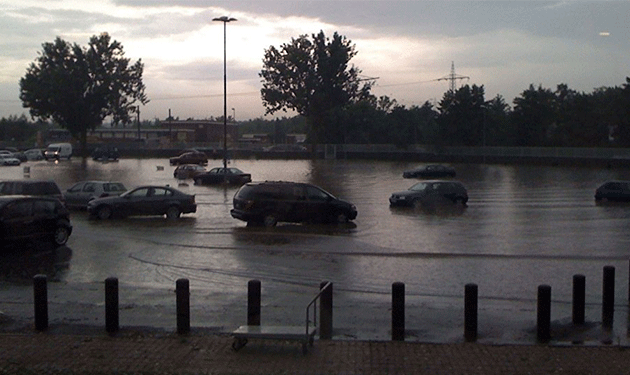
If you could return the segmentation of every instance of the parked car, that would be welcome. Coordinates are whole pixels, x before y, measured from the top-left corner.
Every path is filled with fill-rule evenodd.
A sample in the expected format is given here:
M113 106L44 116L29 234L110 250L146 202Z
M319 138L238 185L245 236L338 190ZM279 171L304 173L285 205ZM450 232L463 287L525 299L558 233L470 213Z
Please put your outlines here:
M432 178L455 177L456 173L455 169L449 166L439 165L427 165L403 172L403 178Z
M0 243L17 242L38 239L50 241L57 245L63 245L67 242L72 232L69 212L58 199L45 197L21 196L0 196Z
M468 196L467 191L463 184L457 181L432 180L428 181L419 182L409 188L408 190L394 193L390 196L389 201L391 206L409 206L416 207L426 203L439 203L443 201L458 203L465 205L468 200Z
M206 165L208 161L207 155L205 153L198 151L189 151L191 152L186 152L176 157L170 158L169 161L171 165L190 164Z
M251 174L244 172L237 168L232 168L214 167L210 171L196 175L193 179L196 185L205 184L219 184L223 183L234 184L243 184L251 181Z
M119 150L115 147L111 146L105 146L103 147L98 147L92 151L91 156L93 160L110 161L118 160L120 156Z
M247 183L238 190L233 199L233 208L230 212L232 217L248 223L273 227L279 222L289 222L298 223L307 222L344 223L355 219L357 215L357 209L353 204L339 199L317 186L305 183L287 182L267 182Z
M0 165L7 166L17 166L21 164L20 160L9 154L0 153Z
M73 154L72 144L68 143L53 143L48 146L44 153L45 160L59 160L64 158L70 160Z
M179 218L181 214L192 213L196 212L195 196L187 194L168 186L140 186L126 192L118 196L100 198L94 199L88 202L87 210L91 216L101 219L107 219L115 217L139 216L144 215L166 215L167 218L172 219Z
M24 154L28 160L32 161L35 160L35 161L42 160L45 158L41 149L29 149L24 152Z
M64 193L65 203L67 207L74 208L86 209L89 201L98 198L113 196L117 196L123 193L127 190L123 183L119 182L105 181L82 181L75 184Z
M27 161L27 158L24 152L20 151L16 148L12 147L6 147L5 150L0 151L0 153L4 153L8 155L10 155L23 162Z
M51 180L28 180L12 180L0 181L0 195L26 195L50 197L58 199L64 204L64 196L56 183Z
M183 164L176 167L173 174L175 178L180 179L186 179L193 178L198 175L207 171L203 166L196 164Z
M613 180L615 181L608 181L603 184L596 189L595 194L595 200L598 201L628 202L630 202L630 181Z

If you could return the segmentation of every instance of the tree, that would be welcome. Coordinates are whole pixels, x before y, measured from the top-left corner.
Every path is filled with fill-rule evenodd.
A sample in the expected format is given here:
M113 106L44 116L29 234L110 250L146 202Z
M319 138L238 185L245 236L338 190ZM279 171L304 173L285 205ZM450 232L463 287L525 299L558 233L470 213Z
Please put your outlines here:
M439 104L440 115L437 120L440 128L441 141L443 145L462 146L481 146L483 141L484 101L485 90L483 86L472 85L474 86L465 85L456 91L448 90Z
M532 147L549 145L549 133L556 119L556 104L555 95L551 90L542 88L542 86L536 88L531 84L528 89L522 92L520 97L514 99L514 108L512 112L512 121L516 131L517 139L517 146L527 146Z
M122 45L116 41L112 41L107 32L90 38L88 48L83 48L76 44L71 44L59 38L52 43L43 43L43 53L28 67L26 74L20 81L20 98L25 108L29 108L31 116L45 120L51 118L60 126L68 130L72 136L79 139L85 153L87 140L87 131L101 124L106 117L111 116L114 124L129 122L137 110L136 103L147 104L148 100L144 93L145 87L142 80L143 66L140 60L130 66L130 59L125 58Z
M349 66L349 62L356 54L355 47L350 41L336 33L329 40L321 30L317 35L312 34L312 41L305 34L277 49L273 46L266 50L263 60L263 69L259 75L263 78L263 87L261 93L263 104L266 108L266 115L281 110L293 110L305 117L309 126L308 139L314 146L328 132L326 118L332 116L334 110L368 97L373 81L362 81L357 76L362 72L354 66Z

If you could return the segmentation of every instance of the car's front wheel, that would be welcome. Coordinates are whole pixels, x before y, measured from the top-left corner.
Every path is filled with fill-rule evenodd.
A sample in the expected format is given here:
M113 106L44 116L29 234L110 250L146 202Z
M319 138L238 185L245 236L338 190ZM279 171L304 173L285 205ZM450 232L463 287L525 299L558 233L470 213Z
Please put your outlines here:
M181 214L179 207L175 206L171 206L167 208L166 215L167 219L171 219L171 220L179 218Z
M66 244L68 240L70 235L70 231L67 227L63 226L58 226L53 234L53 240L55 244L60 246Z
M267 214L263 219L263 223L265 227L275 227L278 221L278 218L273 214Z
M113 214L111 207L107 206L102 206L98 209L97 213L97 217L102 220L110 219L112 216L112 212Z
M334 223L341 224L347 223L349 221L348 217L345 213L340 211L341 212L337 212L333 217L331 221Z

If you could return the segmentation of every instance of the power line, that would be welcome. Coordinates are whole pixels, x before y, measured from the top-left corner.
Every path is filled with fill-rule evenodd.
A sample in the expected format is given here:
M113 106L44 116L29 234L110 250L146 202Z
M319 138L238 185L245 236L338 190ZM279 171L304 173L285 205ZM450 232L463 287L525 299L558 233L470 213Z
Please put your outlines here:
M450 81L450 90L454 92L456 88L455 85L456 80L466 79L470 79L470 77L455 74L454 62L452 62L451 69L451 73L447 76L436 79L435 80L435 81L439 81L446 80Z

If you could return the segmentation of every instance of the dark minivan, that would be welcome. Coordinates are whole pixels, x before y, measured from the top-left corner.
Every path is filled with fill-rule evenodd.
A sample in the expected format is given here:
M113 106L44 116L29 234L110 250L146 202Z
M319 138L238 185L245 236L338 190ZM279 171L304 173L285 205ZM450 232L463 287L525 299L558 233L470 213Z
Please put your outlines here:
M275 226L278 222L306 223L344 223L355 219L357 215L356 207L351 203L338 199L324 190L314 185L303 183L276 181L246 183L238 190L233 199L233 208L231 212L232 217L245 221L249 224L256 224L271 227Z
M73 231L70 222L70 214L68 210L59 200L55 198L28 196L0 196L0 240L1 244L39 239L52 242L57 245L64 245Z

